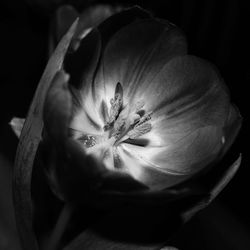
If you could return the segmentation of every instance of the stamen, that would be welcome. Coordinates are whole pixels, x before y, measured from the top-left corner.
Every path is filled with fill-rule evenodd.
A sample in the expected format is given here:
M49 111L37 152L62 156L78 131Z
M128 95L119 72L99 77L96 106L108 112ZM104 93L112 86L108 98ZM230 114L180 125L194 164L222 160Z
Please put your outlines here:
M115 168L119 169L122 168L121 160L117 151L117 148L115 147L113 147L113 154L114 168Z
M129 131L128 133L128 137L131 139L136 139L144 134L145 134L151 131L152 127L152 125L150 123L146 122L134 127L134 129Z
M114 122L118 116L122 108L123 104L123 90L121 85L122 84L118 82L116 86L114 98L111 98L110 102L111 106L109 121L105 124L104 129L105 130L109 129Z
M138 100L134 106L134 109L136 113L139 112L144 106L145 104L146 103L142 100L139 101Z
M94 146L95 144L96 146L96 137L95 137L91 135L84 135L79 138L77 139L82 142L85 147L89 148Z
M150 113L147 113L140 119L138 123L135 124L135 127L139 126L147 121L151 119L152 112L148 112Z
M100 115L104 122L105 124L108 120L108 108L105 102L104 101L103 99L100 106Z
M119 136L123 133L126 128L126 123L125 119L119 119L115 122L114 126L114 130L112 134L110 135L113 136L114 136L117 140Z

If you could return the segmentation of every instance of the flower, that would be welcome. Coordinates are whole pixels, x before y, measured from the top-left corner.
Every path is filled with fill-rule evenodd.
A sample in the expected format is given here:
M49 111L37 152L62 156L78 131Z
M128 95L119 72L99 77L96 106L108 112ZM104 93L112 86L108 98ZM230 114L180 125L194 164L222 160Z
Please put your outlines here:
M241 118L237 109L230 101L229 92L215 67L204 60L187 54L186 41L184 35L176 26L165 20L155 18L149 13L138 7L133 7L110 17L96 27L91 27L88 31L77 28L75 23L65 35L52 56L39 85L21 134L15 169L14 188L14 199L22 209L15 208L20 217L18 224L21 225L23 218L29 217L22 238L28 242L33 235L30 218L32 217L30 191L27 187L31 178L34 155L45 168L50 186L56 196L67 203L82 203L115 209L117 206L126 205L121 211L128 212L128 204L132 206L132 214L135 218L144 213L147 207L154 207L157 220L168 217L168 231L172 231L178 227L179 223L187 220L211 202L233 177L240 164L240 158L228 167L221 160L236 138L241 125ZM16 120L17 129L23 120ZM20 183L24 185L25 189L20 189Z
M60 75L55 79L45 104L45 127L51 132L50 136L55 137L59 132L60 128L59 119L54 121L59 114L66 117L62 121L63 126L67 127L69 136L75 140L84 154L92 157L101 162L106 171L124 173L145 186L152 190L161 190L177 184L203 171L217 160L231 142L230 135L226 135L226 128L238 119L237 112L230 102L228 91L215 67L202 59L186 54L186 41L181 31L175 26L167 21L152 18L146 12L140 17L121 27L106 38L105 30L112 29L116 20L130 14L133 10L128 10L109 19L97 28L93 28L89 35L82 39L73 53L68 53L64 60L64 69L60 71ZM57 102L57 98L69 101ZM233 118L227 118L233 113ZM52 112L54 105L56 111ZM46 112L51 113L49 117Z

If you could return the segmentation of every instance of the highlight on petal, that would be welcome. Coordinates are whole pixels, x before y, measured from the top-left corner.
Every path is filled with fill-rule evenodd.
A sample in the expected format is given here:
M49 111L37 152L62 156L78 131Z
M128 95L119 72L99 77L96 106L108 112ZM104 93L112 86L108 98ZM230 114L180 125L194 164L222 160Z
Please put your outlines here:
M21 133L25 120L24 118L20 118L14 117L9 123L9 124L11 127L13 131L18 138L20 137Z
M208 126L196 130L190 133L183 133L172 135L170 135L171 140L166 140L165 146L149 146L143 147L124 143L121 147L124 151L119 153L124 161L125 166L134 178L138 179L147 185L154 189L160 189L168 187L178 183L190 177L205 167L214 160L220 151L222 146L221 141L222 132L220 128Z
M103 57L101 61L95 84L95 89L103 88L107 99L110 99L114 93L115 86L119 81L125 89L124 98L125 103L133 101L134 94L138 92L138 88L145 91L150 85L152 80L155 76L169 60L175 56L186 54L186 41L181 31L173 25L167 22L156 21L155 19L140 19L122 28L113 36L111 38L103 53Z

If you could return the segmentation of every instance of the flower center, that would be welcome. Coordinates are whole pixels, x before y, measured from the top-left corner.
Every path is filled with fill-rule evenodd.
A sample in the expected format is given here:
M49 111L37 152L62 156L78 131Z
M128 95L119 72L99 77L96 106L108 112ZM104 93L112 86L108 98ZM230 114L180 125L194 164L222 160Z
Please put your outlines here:
M151 130L152 126L150 122L152 112L146 113L143 109L144 105L144 101L138 101L132 106L128 104L124 106L123 97L123 90L122 85L118 82L115 89L115 93L114 98L111 98L110 102L111 106L110 111L110 115L108 120L104 126L104 131L109 131L109 138L115 138L115 142L114 145L118 145L119 143L128 139L136 139L144 134L149 132Z
M86 153L93 153L98 156L103 158L107 158L110 152L113 156L114 161L119 158L116 147L123 142L129 143L141 146L147 145L146 140L140 140L141 136L151 131L152 127L151 123L150 123L152 112L146 112L143 108L145 104L144 101L138 101L132 105L129 103L124 105L123 90L122 84L118 82L116 85L114 97L110 101L110 109L108 110L107 106L103 101L101 104L100 111L101 115L104 120L103 135L97 135L83 134L77 139L83 144L86 149Z

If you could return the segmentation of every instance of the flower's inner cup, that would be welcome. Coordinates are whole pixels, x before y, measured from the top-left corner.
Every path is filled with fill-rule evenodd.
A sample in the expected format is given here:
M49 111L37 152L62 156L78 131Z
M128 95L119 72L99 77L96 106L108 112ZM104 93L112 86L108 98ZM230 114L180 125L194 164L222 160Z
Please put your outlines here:
M100 106L101 113L101 117L103 117L104 123L102 130L102 134L98 134L82 133L80 137L77 138L83 145L87 153L95 155L106 163L107 168L118 169L122 168L122 164L116 149L122 142L140 146L146 146L148 141L144 139L140 139L141 136L151 131L152 127L151 122L151 118L152 112L147 112L143 109L145 103L141 100L136 102L134 105L124 104L123 99L123 86L118 82L115 88L114 97L110 99L110 109L104 101L102 101Z

